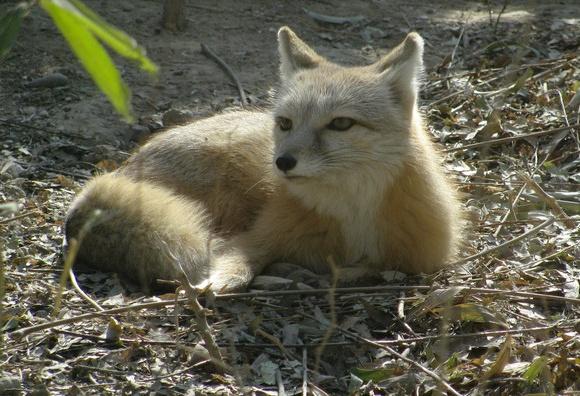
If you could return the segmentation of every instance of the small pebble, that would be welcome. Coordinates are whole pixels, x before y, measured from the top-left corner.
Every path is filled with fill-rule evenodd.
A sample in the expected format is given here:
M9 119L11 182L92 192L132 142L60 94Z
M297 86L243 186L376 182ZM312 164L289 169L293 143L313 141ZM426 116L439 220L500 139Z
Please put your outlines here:
M181 125L186 124L192 121L195 118L194 113L188 110L183 110L171 109L163 114L162 120L163 124L167 127L177 125Z

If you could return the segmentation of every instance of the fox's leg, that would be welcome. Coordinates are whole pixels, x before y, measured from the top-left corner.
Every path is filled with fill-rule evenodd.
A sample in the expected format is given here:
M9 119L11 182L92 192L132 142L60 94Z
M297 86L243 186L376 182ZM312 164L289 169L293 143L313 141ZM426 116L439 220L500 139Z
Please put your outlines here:
M208 278L197 285L200 288L210 287L213 291L220 292L226 292L243 290L249 285L255 276L259 274L270 261L269 249L266 243L260 243L259 240L266 241L265 239L261 238L252 230L240 234L227 241L214 243L212 244L209 274Z

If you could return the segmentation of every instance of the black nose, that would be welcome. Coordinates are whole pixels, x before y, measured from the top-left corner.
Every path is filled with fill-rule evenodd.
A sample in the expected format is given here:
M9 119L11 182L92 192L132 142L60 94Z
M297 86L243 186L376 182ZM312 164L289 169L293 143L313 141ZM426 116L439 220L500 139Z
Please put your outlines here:
M286 172L292 169L296 166L297 161L292 155L288 154L284 154L276 159L276 165L278 169L284 172Z

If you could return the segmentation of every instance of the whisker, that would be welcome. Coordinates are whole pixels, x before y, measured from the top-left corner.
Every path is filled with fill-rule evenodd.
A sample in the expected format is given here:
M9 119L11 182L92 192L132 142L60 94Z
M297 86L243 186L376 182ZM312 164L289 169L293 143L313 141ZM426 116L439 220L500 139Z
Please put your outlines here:
M245 191L245 194L247 194L254 188L261 183L266 181L266 179L265 177L259 180L251 186Z

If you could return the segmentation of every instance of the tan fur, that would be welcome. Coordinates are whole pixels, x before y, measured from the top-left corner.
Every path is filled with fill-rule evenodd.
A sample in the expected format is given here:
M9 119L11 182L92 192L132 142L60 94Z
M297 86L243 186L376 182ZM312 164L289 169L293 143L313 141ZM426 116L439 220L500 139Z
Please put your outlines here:
M155 278L176 278L176 260L184 265L191 281L210 285L216 290L244 288L267 264L281 260L302 265L317 272L328 272L328 257L340 266L343 283L375 275L386 269L398 269L407 273L434 272L447 264L456 255L461 231L461 219L457 197L444 175L417 108L418 79L421 71L423 43L419 35L412 33L387 56L370 66L346 68L331 63L318 55L286 27L279 31L281 84L275 95L273 111L267 112L236 112L220 115L172 130L153 139L129 160L128 164L114 174L98 177L89 184L73 205L67 218L67 238L73 237L94 209L103 209L110 215L91 231L81 246L81 261L96 268L118 271L148 287ZM340 117L352 118L356 122L346 131L331 130L330 123ZM296 166L283 172L274 165L281 155L296 158ZM292 128L285 132L273 121L281 117L291 120Z
M156 279L178 279L178 268L174 265L163 265L167 263L181 263L194 282L199 282L208 277L209 269L209 223L202 207L196 203L180 197L168 190L144 181L136 181L119 174L108 174L95 179L88 184L69 210L66 227L67 239L78 236L86 221L94 218L94 224L81 242L81 246L77 258L77 264L95 267L101 270L117 272L124 277L137 282L146 290L153 286ZM96 217L93 209L100 209L102 214Z

